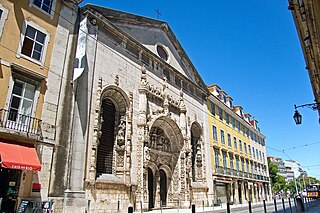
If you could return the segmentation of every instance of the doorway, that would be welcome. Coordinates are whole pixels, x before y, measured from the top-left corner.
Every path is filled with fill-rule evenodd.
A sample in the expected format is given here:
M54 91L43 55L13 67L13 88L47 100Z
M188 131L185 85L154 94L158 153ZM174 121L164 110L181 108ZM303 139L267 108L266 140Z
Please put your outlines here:
M0 167L0 197L2 200L1 208L1 212L14 213L15 211L17 200L20 181L20 176L21 172L20 170L16 170L3 168Z
M166 206L167 202L167 176L164 170L161 169L159 172L160 178L160 196L161 204L163 207Z
M148 207L150 211L153 207L154 209L154 183L153 185L154 181L154 178L152 170L149 167L148 170L148 196L149 202L147 203L149 203Z

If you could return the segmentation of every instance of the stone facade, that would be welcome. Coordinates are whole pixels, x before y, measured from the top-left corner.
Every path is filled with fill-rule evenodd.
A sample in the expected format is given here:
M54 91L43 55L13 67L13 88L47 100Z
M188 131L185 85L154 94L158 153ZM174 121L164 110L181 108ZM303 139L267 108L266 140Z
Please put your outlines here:
M81 21L87 19L86 25L88 32L86 39L86 65L82 74L75 82L75 101L72 131L69 182L68 189L65 194L66 200L65 210L69 212L82 212L86 209L91 212L115 212L119 206L122 211L133 205L135 209L152 210L161 206L172 207L190 207L191 203L208 201L208 193L212 185L208 170L210 163L207 133L207 110L206 99L207 89L185 53L166 23L159 21L95 6L89 5L82 9Z

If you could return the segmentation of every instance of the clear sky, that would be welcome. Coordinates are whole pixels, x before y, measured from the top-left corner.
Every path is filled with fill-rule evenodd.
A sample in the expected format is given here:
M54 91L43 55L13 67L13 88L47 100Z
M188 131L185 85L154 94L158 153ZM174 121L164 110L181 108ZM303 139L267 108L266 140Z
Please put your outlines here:
M293 123L294 104L300 105L307 103L312 103L314 99L300 44L291 13L287 8L288 0L258 0L236 1L178 0L174 1L152 0L145 1L139 0L107 0L85 0L81 5L89 3L156 19L158 14L154 11L159 9L161 15L159 19L167 22L180 42L206 84L217 84L229 95L234 99L234 105L241 105L245 113L249 113L257 119L262 133L266 136L267 154L285 159L291 158L298 161L310 175L320 179L320 129L317 112L303 107L299 111L303 116L303 124L298 126ZM285 150L286 154L275 150Z

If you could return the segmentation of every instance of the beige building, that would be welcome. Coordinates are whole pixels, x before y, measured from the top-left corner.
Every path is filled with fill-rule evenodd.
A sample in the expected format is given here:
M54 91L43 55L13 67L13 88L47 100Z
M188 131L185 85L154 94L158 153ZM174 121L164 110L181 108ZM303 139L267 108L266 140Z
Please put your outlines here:
M271 200L268 166L266 158L266 152L265 137L260 131L257 120L252 118L250 114L244 112L242 106L233 106L233 99L225 91L215 84L208 86L211 95L208 98L208 124L210 136L210 143L212 175L214 190L215 205L225 204L228 202L234 204L243 204L249 201L254 201Z
M65 63L69 60L65 57L68 46L70 31L74 28L77 15L77 1L47 0L28 0L24 1L12 0L0 0L0 153L1 161L0 180L1 184L0 188L1 212L16 212L18 208L31 203L41 206L41 202L50 200L49 195L50 177L52 169L52 160L55 148L56 131L58 107L59 103L58 99L49 99L48 90L55 87L51 84L60 85L60 92L63 88L61 82ZM66 23L66 17L69 23L67 27Z
M319 123L320 121L320 60L319 62L320 54L319 46L320 38L320 2L317 0L289 0L289 4L288 9L291 10L298 34L300 42L306 63L306 68L308 72L314 96L315 97L314 102L319 104L314 106L314 110L318 110L319 116Z

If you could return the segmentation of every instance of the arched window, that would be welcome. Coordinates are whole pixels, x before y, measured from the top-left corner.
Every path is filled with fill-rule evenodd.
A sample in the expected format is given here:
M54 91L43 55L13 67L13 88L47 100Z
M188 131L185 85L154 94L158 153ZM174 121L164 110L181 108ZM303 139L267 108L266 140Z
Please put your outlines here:
M102 134L100 139L99 142L97 154L96 170L96 174L98 178L101 174L112 174L113 158L114 145L115 137L115 122L116 110L115 106L112 101L108 100L110 99L105 99L102 103L102 110L101 108L102 113L103 123L102 121L101 130Z

